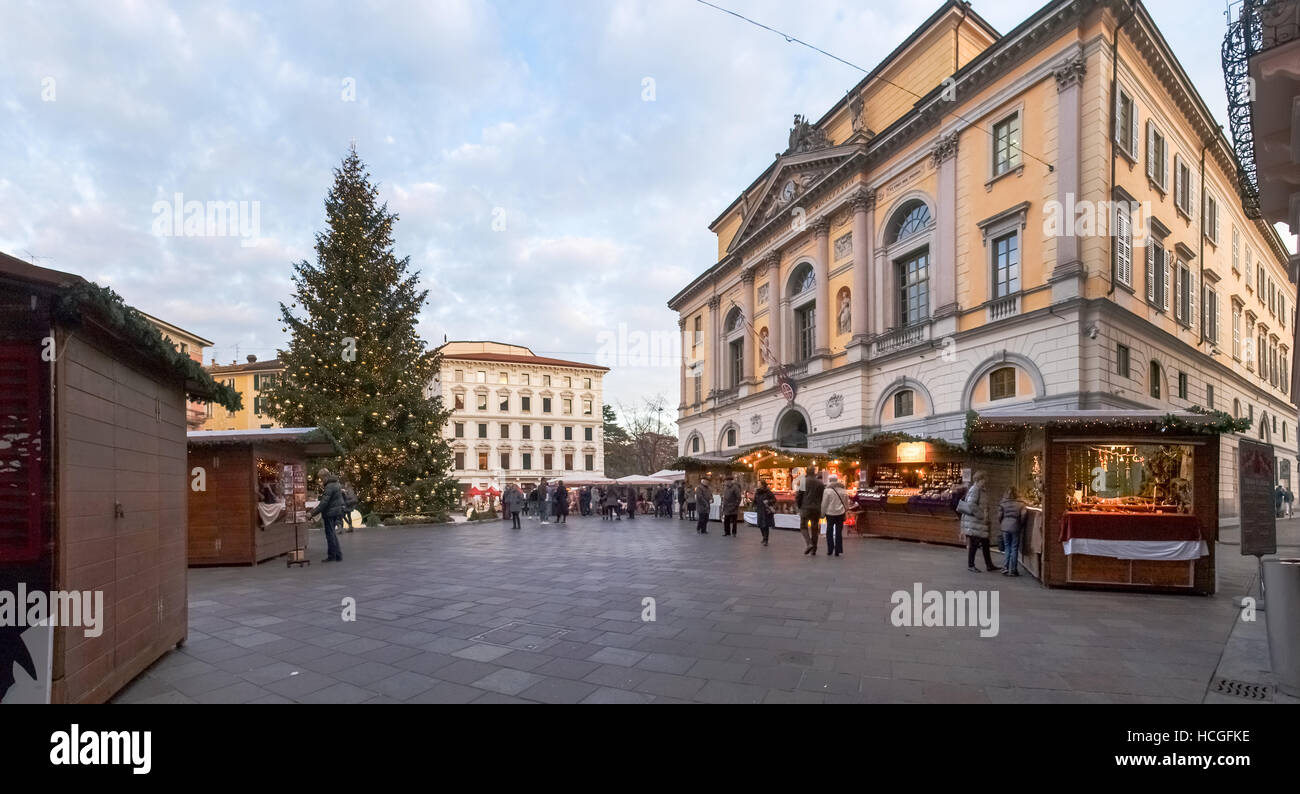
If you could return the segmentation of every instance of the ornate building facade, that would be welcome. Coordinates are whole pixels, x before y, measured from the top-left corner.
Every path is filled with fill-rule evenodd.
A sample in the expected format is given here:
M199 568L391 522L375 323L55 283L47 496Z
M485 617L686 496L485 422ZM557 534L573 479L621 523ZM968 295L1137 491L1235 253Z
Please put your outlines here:
M947 2L815 124L796 116L788 147L710 226L718 238L718 261L669 300L684 336L679 433L682 455L734 454L757 444L822 450L888 430L961 441L968 410L1211 408L1254 419L1249 436L1274 443L1287 482L1296 464L1296 411L1289 385L1297 287L1286 271L1287 253L1271 225L1247 218L1234 198L1233 151L1143 6L1103 0L1060 0L1042 7L1016 29L1001 35L961 2ZM1235 516L1235 442L1225 436L1220 478L1222 515Z

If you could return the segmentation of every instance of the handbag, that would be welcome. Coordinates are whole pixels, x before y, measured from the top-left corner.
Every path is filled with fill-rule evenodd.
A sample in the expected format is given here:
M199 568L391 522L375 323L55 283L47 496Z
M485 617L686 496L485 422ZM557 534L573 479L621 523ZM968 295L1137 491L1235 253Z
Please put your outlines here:
M968 501L964 498L958 502L956 506L956 511L964 515L973 516L973 511Z

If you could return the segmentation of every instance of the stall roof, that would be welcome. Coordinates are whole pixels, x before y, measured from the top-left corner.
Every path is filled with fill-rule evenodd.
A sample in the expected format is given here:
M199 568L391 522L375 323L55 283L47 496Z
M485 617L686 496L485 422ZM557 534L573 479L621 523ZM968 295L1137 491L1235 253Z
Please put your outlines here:
M309 457L328 457L343 454L343 450L331 434L322 427L306 427L304 428L278 428L243 430L231 430L191 431L187 433L188 444L198 446L243 445L283 443L297 445L303 447L304 454Z
M1186 411L1149 409L1112 410L1079 409L1048 412L1018 411L1013 410L981 412L971 432L971 441L978 446L1004 446L1017 444L1020 430L1027 426L1049 426L1054 427L1095 425L1100 429L1148 431L1166 431L1170 418L1183 425L1214 426L1222 420L1214 414Z

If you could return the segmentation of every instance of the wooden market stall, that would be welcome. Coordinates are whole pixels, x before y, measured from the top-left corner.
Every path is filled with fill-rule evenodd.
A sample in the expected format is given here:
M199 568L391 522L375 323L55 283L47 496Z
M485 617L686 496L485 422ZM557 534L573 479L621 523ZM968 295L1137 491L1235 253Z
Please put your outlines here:
M241 407L237 393L215 384L196 361L177 351L146 318L111 292L72 274L45 269L0 253L0 437L8 442L0 446L0 591L80 593L95 600L84 605L98 620L82 615L80 624L0 625L0 702L88 703L106 701L188 635L185 499L189 486L184 450L188 401L218 399L232 411Z
M964 545L955 506L965 493L969 469L969 455L962 447L937 439L920 440L893 434L880 434L863 443L837 450L844 454L856 454L861 464L858 473L856 527L859 534L943 544Z
M343 452L328 431L315 427L217 431L195 431L188 433L189 471L204 479L203 488L194 488L189 495L188 565L251 565L305 548L308 530L307 487L310 459L337 456Z
M1215 557L1218 528L1219 434L1242 429L1241 421L1219 412L1131 410L1126 412L1082 410L1049 414L985 413L970 425L971 445L1017 449L1015 480L1024 494L1041 497L1041 519L1030 532L1021 553L1021 563L1049 586L1208 593L1215 592Z

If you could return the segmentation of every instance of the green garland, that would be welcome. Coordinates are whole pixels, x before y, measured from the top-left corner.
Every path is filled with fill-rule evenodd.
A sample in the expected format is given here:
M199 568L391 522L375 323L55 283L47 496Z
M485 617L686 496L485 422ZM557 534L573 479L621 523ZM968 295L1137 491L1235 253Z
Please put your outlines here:
M698 470L718 470L741 471L748 470L748 466L722 461L706 461L688 456L680 456L666 464L665 468L669 470L683 471Z
M1245 433L1251 429L1252 420L1248 418L1237 418L1223 411L1205 409L1199 406L1192 406L1186 410L1190 413L1214 418L1214 422L1208 423L1189 422L1173 414L1166 415L1162 421L1162 432L1175 431L1193 434L1208 435L1220 435L1238 432Z
M167 369L183 379L199 384L199 388L190 391L190 396L205 402L215 402L231 411L242 409L242 398L239 392L223 384L218 383L205 371L200 363L181 353L163 338L161 332L137 310L127 305L114 290L88 282L81 282L63 291L54 304L54 316L63 323L75 327L82 326L84 311L89 309L132 346L149 357L162 361Z

